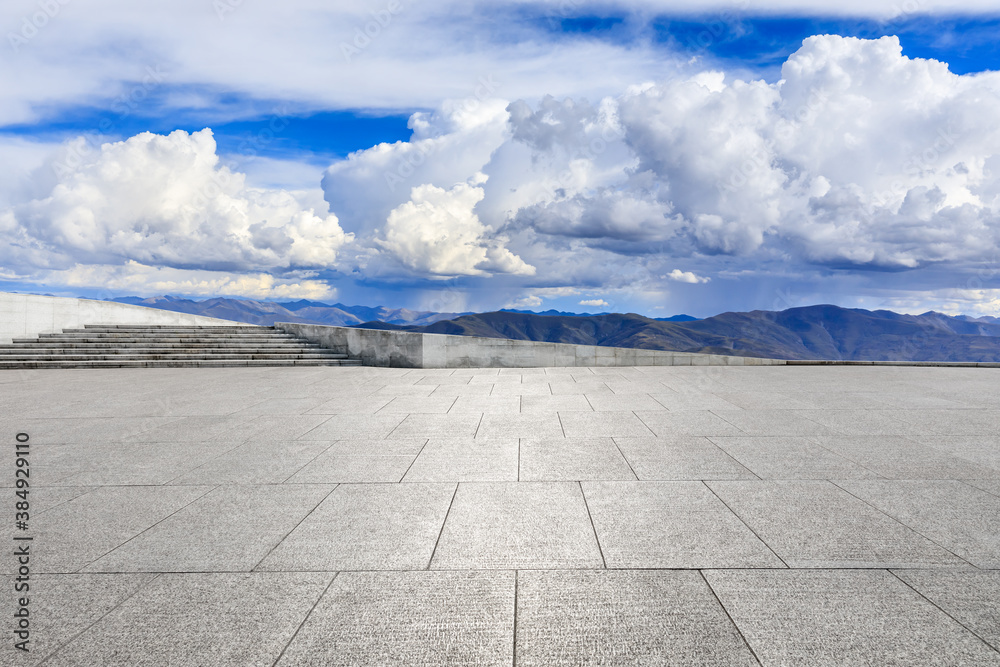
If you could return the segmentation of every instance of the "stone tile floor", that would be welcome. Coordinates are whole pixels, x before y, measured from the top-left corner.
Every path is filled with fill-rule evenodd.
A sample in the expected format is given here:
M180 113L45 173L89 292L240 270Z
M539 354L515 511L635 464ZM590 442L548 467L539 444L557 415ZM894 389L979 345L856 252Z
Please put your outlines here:
M406 370L365 368L316 368L0 371L0 516L3 520L0 665L1000 665L1000 370L890 367L670 367L656 368ZM13 648L16 622L14 536L30 536L29 654ZM30 530L15 530L15 433L30 434Z

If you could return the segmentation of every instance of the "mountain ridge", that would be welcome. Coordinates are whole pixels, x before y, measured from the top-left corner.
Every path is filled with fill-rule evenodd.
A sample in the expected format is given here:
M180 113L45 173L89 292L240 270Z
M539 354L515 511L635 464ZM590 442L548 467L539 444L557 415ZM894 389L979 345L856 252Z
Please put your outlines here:
M221 297L199 301L170 296L150 297L122 297L109 300L268 326L279 321L525 340L788 359L899 361L967 361L1000 362L1000 317L951 316L932 311L916 315L822 304L777 311L726 312L702 320L683 315L670 318L651 318L633 313L578 314L552 310L543 312L504 310L485 313L442 313L385 307L351 306L307 300L273 302Z

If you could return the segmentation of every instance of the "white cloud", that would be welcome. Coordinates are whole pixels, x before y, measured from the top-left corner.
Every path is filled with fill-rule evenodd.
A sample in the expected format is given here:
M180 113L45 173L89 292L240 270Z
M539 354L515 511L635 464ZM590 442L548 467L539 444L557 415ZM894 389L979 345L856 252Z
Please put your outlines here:
M339 249L351 239L342 231L335 216L319 214L301 205L294 194L284 190L247 187L244 175L220 164L211 130L190 133L176 131L167 136L144 133L123 141L90 148L83 138L70 142L34 174L33 192L0 212L0 229L8 242L0 248L0 260L13 274L28 275L37 270L64 270L75 266L136 264L151 267L189 269L193 267L229 272L284 272L307 269L329 269L335 266Z
M490 175L476 210L484 224L509 237L508 248L539 270L536 288L578 283L587 275L594 286L648 280L641 257L732 257L743 262L774 261L801 265L906 270L942 263L975 263L1000 242L1000 128L1000 73L955 76L943 63L904 57L896 37L869 40L820 35L809 39L784 65L780 82L742 81L714 71L638 86L594 104L547 98L534 107L520 100L508 105L509 133L490 132L491 140L467 167ZM462 165L485 124L449 122L443 112L435 122L436 163ZM328 172L327 193L334 211L339 211L330 190L336 175L352 183L367 172L362 166L374 156L370 150ZM627 262L609 260L606 251L635 258ZM366 194L354 204L361 210L376 195ZM401 154L414 146L399 144L387 149ZM459 176L457 165L447 176Z
M509 302L502 307L506 309L530 309L540 307L544 301L540 297L533 295L527 295Z
M493 236L490 229L481 222L473 210L485 194L480 185L487 179L480 174L471 178L471 184L460 183L448 190L428 184L413 188L410 200L393 210L388 216L384 231L384 240L376 241L380 246L390 251L398 260L415 271L436 276L485 275L496 273L532 275L536 270L505 248L503 238Z
M581 300L578 304L584 306L597 307L610 307L610 304L606 301L602 299L593 299L589 300Z
M112 293L123 293L147 295L222 296L238 296L264 300L289 299L302 299L319 300L336 298L338 292L324 281L301 278L279 279L270 274L260 273L240 274L216 271L190 270L148 266L132 261L120 266L95 265L75 267L67 270L50 272L35 277L48 283L81 288L101 287Z
M675 269L665 276L667 279L678 282L693 284L699 284L711 282L711 278L699 276L692 272L683 272L678 269Z
M399 1L400 9L371 30L372 13L385 15L389 2L357 3L292 0L280 4L195 0L144 3L141 13L130 0L91 0L86 3L58 1L59 11L15 50L10 35L19 35L40 4L25 0L0 3L5 53L12 66L0 70L0 122L32 122L43 110L69 103L87 104L132 93L143 77L146 66L161 66L166 85L179 87L168 96L167 104L197 105L210 112L223 94L235 91L244 99L289 99L304 111L322 108L430 108L444 99L474 94L481 77L493 74L508 98L539 98L548 93L599 98L625 82L642 82L664 74L665 54L640 38L615 45L583 35L553 35L520 18L518 10L562 18L593 15L624 15L638 24L652 13L697 13L716 21L734 21L743 16L789 12L795 15L881 17L912 13L996 13L996 0L900 0L896 2L769 0L683 0L620 0L616 2L549 0L547 9L534 2ZM367 27L374 34L355 57L346 58L343 45L351 45ZM559 48L550 48L551 40L559 39Z

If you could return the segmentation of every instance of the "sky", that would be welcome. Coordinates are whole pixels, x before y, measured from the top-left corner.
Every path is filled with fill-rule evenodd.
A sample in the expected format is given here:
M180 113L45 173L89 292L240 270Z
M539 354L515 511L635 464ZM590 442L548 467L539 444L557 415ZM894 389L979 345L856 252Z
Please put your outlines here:
M0 290L98 298L162 295L317 301L450 312L519 309L708 316L727 311L770 310L824 303L872 309L1000 317L1000 1L900 0L889 1L691 0L490 0L363 0L358 2L226 0L5 0L0 15Z

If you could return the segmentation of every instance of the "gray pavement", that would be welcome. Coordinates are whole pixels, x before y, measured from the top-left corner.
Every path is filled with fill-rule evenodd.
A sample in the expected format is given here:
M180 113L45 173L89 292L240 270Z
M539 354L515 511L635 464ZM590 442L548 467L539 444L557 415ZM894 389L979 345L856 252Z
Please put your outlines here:
M372 368L277 368L0 371L0 496L4 521L1 665L1000 665L1000 369L805 366L411 370ZM30 434L30 515L28 531L15 529L15 433ZM30 535L30 594L16 593L15 540ZM28 596L30 653L14 649L15 612Z

